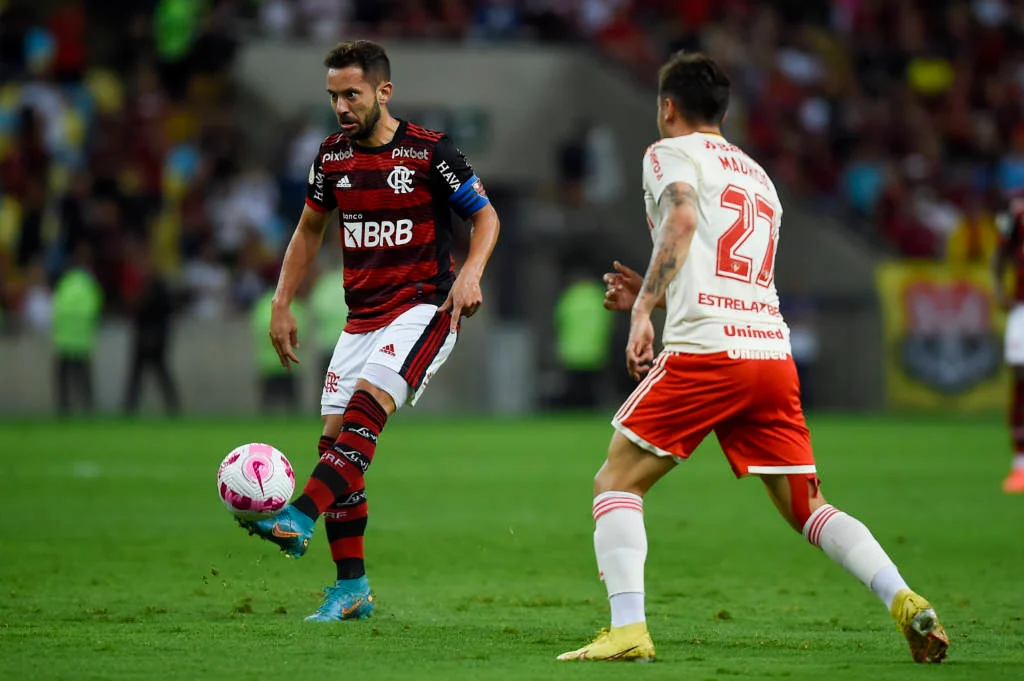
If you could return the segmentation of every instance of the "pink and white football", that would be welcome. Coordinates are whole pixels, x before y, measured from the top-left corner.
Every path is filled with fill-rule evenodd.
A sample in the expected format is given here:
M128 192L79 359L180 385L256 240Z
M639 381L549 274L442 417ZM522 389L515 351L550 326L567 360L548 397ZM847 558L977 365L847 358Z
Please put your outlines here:
M261 443L249 443L236 448L225 457L218 470L217 483L220 498L231 513L244 520L256 520L271 517L281 510L290 500L295 488L295 480L291 464L282 452L269 445Z

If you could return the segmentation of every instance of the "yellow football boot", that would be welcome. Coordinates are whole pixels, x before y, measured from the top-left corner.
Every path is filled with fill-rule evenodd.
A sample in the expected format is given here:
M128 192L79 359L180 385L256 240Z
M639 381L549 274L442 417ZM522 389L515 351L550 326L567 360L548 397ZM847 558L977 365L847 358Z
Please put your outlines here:
M655 648L644 621L633 624L602 630L593 642L582 648L564 653L556 658L561 661L580 660L607 661L625 661L648 662L655 660Z
M890 611L897 626L908 642L914 661L920 663L939 663L945 658L949 645L949 639L932 606L925 598L908 589L903 589L896 594Z

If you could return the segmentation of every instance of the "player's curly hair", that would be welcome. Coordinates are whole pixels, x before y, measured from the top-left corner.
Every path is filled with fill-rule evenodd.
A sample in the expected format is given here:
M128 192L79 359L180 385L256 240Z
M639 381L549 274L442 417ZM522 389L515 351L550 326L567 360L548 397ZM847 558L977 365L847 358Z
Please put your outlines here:
M689 123L721 125L728 107L730 86L730 80L724 71L712 58L705 54L681 51L674 54L659 70L659 97L668 97L672 99Z
M323 64L326 68L335 69L341 69L351 66L359 66L363 71L366 80L376 85L390 80L390 63L384 47L377 43L366 40L354 40L340 43L330 50L325 57Z

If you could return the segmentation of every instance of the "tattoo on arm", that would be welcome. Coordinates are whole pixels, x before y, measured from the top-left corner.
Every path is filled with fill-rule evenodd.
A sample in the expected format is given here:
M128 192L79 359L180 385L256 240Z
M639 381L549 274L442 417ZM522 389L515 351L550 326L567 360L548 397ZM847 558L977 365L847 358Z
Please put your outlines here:
M659 201L659 206L665 209L667 201L671 203L670 207L677 207L689 204L696 207L697 201L697 195L695 189L687 183L675 182L670 184L665 188Z
M668 285L678 268L674 242L667 240L660 240L660 247L652 258L648 274L644 282L644 291L659 299L664 294Z
M692 231L686 232L668 224L663 224L657 239L647 274L644 280L643 292L656 300L660 299L665 293L669 284L685 261L692 236ZM696 212L697 202L697 192L691 185L681 182L675 182L668 185L663 192L659 204L666 215L674 214L680 209ZM678 218L666 217L666 221Z

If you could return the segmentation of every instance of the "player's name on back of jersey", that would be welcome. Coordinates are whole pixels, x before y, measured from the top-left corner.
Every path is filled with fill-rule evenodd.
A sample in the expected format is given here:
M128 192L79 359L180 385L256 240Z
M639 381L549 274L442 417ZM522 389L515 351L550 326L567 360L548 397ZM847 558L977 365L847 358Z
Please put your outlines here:
M768 187L768 176L741 148L724 140L705 139L705 149L711 151L725 151L739 156L725 155L718 157L723 170L752 177L764 186Z
M750 177L765 187L769 187L769 181L766 172L763 170L737 148L737 152L741 155L720 155L718 159L723 170L733 173L739 174Z

